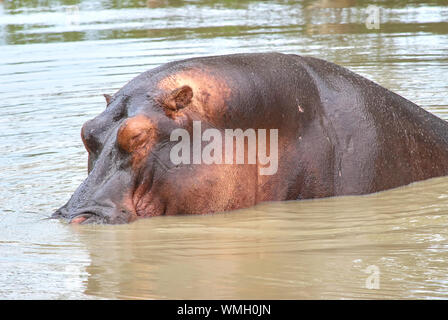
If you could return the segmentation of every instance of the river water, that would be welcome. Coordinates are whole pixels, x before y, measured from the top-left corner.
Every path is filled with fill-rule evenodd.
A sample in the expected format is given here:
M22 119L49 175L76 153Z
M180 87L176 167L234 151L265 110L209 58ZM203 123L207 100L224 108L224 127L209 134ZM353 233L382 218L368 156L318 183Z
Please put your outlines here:
M357 1L353 0L275 1L152 0L148 1L37 1L0 1L0 235L0 298L86 299L109 298L205 298L209 299L244 298L275 299L448 298L448 178L439 178L372 195L293 202L261 204L253 208L215 215L152 218L121 226L73 226L46 218L67 199L86 176L87 156L79 136L81 125L105 108L103 93L113 93L139 73L169 61L191 57L242 52L276 51L316 56L345 66L404 96L448 121L448 9L446 1ZM368 4L379 7L379 29L367 29Z

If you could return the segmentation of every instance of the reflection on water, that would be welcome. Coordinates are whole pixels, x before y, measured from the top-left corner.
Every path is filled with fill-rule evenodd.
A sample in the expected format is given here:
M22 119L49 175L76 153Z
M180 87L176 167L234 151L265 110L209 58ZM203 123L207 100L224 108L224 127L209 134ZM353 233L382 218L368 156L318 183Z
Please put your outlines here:
M237 212L196 217L160 217L122 226L71 226L45 219L56 208L65 202L86 175L86 156L78 135L82 124L105 108L102 93L112 93L137 74L166 62L189 57L240 52L277 51L315 56L341 64L408 98L448 120L448 103L446 75L448 71L448 9L445 1L286 1L151 0L147 1L0 1L0 147L3 152L0 161L0 298L370 298L447 298L448 178L441 178L370 196L268 204ZM367 30L365 8L372 3L382 8L380 30ZM379 267L380 289L366 289L369 265Z
M84 270L89 274L85 294L111 298L259 298L382 298L401 298L448 297L448 281L446 273L446 262L448 258L448 217L446 213L448 204L448 178L440 178L407 187L364 197L349 197L310 201L263 204L251 209L209 216L165 217L144 220L127 226L110 227L98 226L77 227L74 231L90 254L91 264ZM380 272L380 288L376 290L366 288L366 267L377 266Z

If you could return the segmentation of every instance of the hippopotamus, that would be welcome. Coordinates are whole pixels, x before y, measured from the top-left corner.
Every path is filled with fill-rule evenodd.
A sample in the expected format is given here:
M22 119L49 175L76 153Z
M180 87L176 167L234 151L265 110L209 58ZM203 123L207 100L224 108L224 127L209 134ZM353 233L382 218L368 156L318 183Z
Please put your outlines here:
M116 224L127 223L140 218L168 215L204 214L229 211L252 206L260 202L311 199L337 196L369 194L448 174L448 123L397 94L343 67L317 58L277 53L254 53L193 58L165 64L140 74L112 96L105 95L107 106L103 112L82 126L81 137L88 154L88 175L66 204L54 213L52 217L63 218L74 224L101 223ZM261 169L267 166L258 153L249 159L249 146L243 147L245 162L198 161L197 153L230 128L243 131L243 141L250 140L248 132L275 131L276 135L255 136L257 141L263 140L265 149L277 154L276 164L269 174L262 174ZM178 147L181 132L186 132L192 141L197 130L204 134L190 152ZM183 158L184 162L171 159L175 148ZM211 156L216 156L224 145L218 143ZM213 129L212 134L205 136L205 129Z

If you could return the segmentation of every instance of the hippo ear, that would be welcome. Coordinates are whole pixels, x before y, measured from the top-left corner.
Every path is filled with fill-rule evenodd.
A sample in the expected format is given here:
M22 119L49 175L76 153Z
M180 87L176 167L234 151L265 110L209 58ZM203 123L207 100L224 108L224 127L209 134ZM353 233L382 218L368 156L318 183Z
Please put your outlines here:
M163 107L164 107L173 111L176 111L184 108L188 106L190 103L193 97L193 91L191 87L187 85L186 85L172 91L165 96L162 102Z
M104 96L106 100L107 106L110 104L112 100L112 96L108 94L104 94L103 96Z

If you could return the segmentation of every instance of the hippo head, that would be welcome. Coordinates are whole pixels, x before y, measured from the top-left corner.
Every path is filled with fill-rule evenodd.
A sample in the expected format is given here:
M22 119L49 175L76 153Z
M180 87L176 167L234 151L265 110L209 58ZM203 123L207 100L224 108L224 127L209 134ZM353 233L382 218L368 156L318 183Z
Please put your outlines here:
M226 125L216 115L223 114L222 109L226 107L229 90L215 78L204 80L204 76L196 72L184 73L176 76L168 75L155 76L147 72L134 79L113 96L106 96L107 108L98 116L84 124L81 131L81 137L88 154L88 176L75 192L67 203L52 215L56 218L64 218L74 224L101 223L116 224L129 222L142 217L181 214L200 214L251 206L256 203L257 166L253 164L235 165L209 164L203 165L173 163L170 158L170 153L177 142L171 141L170 137L173 131L180 128L190 133L194 130L193 125L194 120L201 120L203 125L215 128Z

